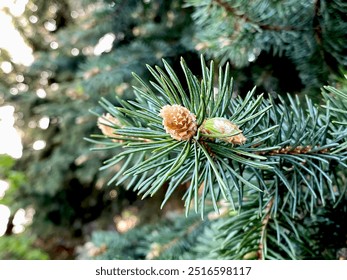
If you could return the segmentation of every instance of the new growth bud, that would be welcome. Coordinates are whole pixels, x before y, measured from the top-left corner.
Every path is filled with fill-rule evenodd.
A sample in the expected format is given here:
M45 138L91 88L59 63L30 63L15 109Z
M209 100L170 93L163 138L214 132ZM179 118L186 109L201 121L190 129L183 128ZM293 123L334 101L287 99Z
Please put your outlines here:
M223 118L213 118L205 120L200 129L203 134L207 134L211 135L211 137L222 140L222 141L238 145L241 145L245 143L247 139L242 133L242 129L241 131L238 126L227 119Z
M112 116L112 115L108 113L106 114L105 114L101 117L98 118L98 122L97 123L99 128L105 136L109 137L111 138L116 136L115 132L114 134L114 128L111 126L121 126L121 125L118 119Z

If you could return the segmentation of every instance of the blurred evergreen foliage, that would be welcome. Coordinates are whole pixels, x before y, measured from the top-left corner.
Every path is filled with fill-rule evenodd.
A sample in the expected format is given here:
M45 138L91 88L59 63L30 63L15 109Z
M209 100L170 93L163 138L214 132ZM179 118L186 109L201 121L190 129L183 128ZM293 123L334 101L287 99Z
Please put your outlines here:
M13 235L12 234L12 230L14 227L14 220L16 212L20 209L21 203L16 200L18 190L26 181L24 173L13 169L15 162L15 160L9 156L5 155L0 155L0 180L4 181L8 183L8 188L3 196L0 195L0 206L9 208L10 215L8 218L8 224L3 236L0 237L0 259L21 259L25 260L48 259L48 255L36 245L37 240L32 233L29 225L25 225L27 228L25 232ZM2 216L0 220L2 224L6 222L5 217Z
M224 62L230 60L236 67L241 68L249 64L265 53L273 57L286 57L297 70L302 84L305 89L316 90L329 80L329 76L339 72L339 67L347 66L346 53L347 49L346 44L347 30L346 15L347 9L345 1L341 0L326 1L320 0L299 1L295 0L280 1L258 0L254 1L232 0L187 0L187 6L192 6L196 8L193 14L195 25L196 34L194 38L197 43L196 47L201 51L205 52L211 57L217 58ZM276 71L286 72L287 64L278 62L283 66ZM287 76L288 81L293 79Z
M160 189L154 197L140 201L125 182L116 186L107 182L122 166L117 164L100 172L99 167L115 153L111 150L90 151L91 145L82 138L99 133L96 123L97 118L89 110L101 115L105 109L97 103L103 97L118 107L123 100L135 99L132 86L138 84L130 73L134 72L145 81L153 79L145 66L162 65L162 57L176 70L182 55L192 71L201 78L199 54L204 53L218 63L231 62L230 75L234 77L234 95L243 95L257 84L259 93L263 91L274 97L287 92L300 94L300 100L306 94L313 96L320 102L318 91L323 85L327 85L325 99L333 98L326 105L335 115L334 131L336 135L345 135L345 127L341 127L341 110L347 110L344 101L336 101L335 94L345 83L341 78L341 71L346 67L346 6L343 0L292 1L194 0L95 0L29 0L23 15L11 17L15 26L33 51L35 61L29 68L14 63L6 50L0 49L0 62L10 62L14 70L6 74L0 67L0 104L13 104L16 109L16 126L22 133L23 155L11 169L26 177L15 187L8 190L3 200L9 199L7 205L15 209L33 207L36 212L28 234L33 234L26 246L32 242L49 253L49 258L75 258L75 248L92 238L92 253L82 246L78 254L79 258L133 259L154 258L232 258L233 249L221 252L215 248L228 246L221 230L232 221L246 219L247 212L239 216L232 212L220 219L212 217L205 222L194 216L186 218L179 213L185 210L181 198L185 191L178 188L162 211L158 209L165 197L165 189ZM313 225L309 237L317 241L315 256L336 259L336 250L341 249L345 228L341 225L340 239L325 250L326 236L316 236L331 223L340 224L340 219L334 220L334 211L339 211L341 218L346 211L342 203L337 210L330 205L317 211L316 217L308 218L304 225ZM124 235L118 226L126 220L121 214L133 207L138 221ZM24 255L18 238L18 252L11 255L1 255L0 258L46 258L42 255ZM281 258L308 258L305 252L293 256L292 251L283 249ZM337 169L339 175L338 188L346 184L344 170ZM296 243L297 235L287 234L299 249L306 239L300 236L303 243ZM32 145L39 140L46 142L43 149L35 150ZM184 81L184 73L177 73L179 80ZM48 128L42 124L49 119ZM189 85L183 83L184 91ZM272 253L272 258L280 257Z

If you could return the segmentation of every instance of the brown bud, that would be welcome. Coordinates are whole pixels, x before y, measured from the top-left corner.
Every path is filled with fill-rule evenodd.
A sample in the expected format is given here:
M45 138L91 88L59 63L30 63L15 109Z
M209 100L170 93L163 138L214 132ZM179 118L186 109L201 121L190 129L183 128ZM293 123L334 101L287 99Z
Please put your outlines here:
M197 129L196 116L192 113L186 108L180 105L174 105L165 105L160 111L160 115L163 119L163 125L167 133L169 133L171 136L173 138L180 141L183 140L188 140L192 138L196 133Z
M121 126L120 121L116 118L111 115L112 114L107 113L105 116L105 114L101 117L98 118L98 126L104 135L111 138L116 136L116 134L114 132L114 128L111 126Z

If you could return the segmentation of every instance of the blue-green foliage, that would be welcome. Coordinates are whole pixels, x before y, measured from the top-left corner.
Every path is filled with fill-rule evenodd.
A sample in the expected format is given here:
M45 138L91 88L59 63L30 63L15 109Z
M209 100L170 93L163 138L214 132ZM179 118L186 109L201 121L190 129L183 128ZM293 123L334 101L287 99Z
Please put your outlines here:
M319 107L308 98L303 101L288 95L286 102L282 97L277 100L254 96L254 90L243 97L232 98L232 80L229 74L229 65L219 71L216 95L213 90L213 63L207 68L202 57L201 62L202 77L200 81L191 71L182 58L181 64L188 90L184 90L178 75L167 62L163 61L165 69L148 67L156 82L151 82L151 87L135 74L134 75L142 87L134 87L137 98L134 102L119 100L120 106L115 106L103 98L101 105L122 124L110 124L114 134L94 137L110 139L103 141L90 141L104 145L104 149L123 148L123 152L118 152L106 162L104 168L123 162L122 167L111 180L110 184L128 181L128 186L144 196L153 195L164 187L166 192L163 204L183 185L189 185L184 195L186 216L192 208L205 218L207 204L217 212L225 207L239 210L239 214L229 214L227 218L221 217L219 222L212 220L210 224L219 223L205 230L206 234L215 231L215 241L219 246L209 257L232 259L301 259L321 256L320 248L314 253L310 248L309 236L314 233L314 226L308 234L304 233L306 224L313 225L315 221L308 216L334 204L345 203L344 179L339 178L346 167L345 148L346 130L336 135L335 118L346 120L345 111L335 108L340 98L344 107L345 93L332 88L328 88L333 95L325 95L327 102L331 98L335 107ZM161 108L168 104L180 104L196 115L198 130L195 136L185 141L175 140L165 131L159 113ZM238 146L220 141L220 134L205 134L200 129L207 118L223 117L232 121L242 129L247 141ZM156 236L155 241L146 240L150 247L145 255L152 254L165 258L171 258L166 244L163 248L161 238L167 240L170 230L163 229L161 234L149 233L148 236ZM187 253L177 254L177 258L189 258L206 256L206 252L201 254L187 246ZM176 229L171 242L189 242L189 236L176 239L180 229ZM206 249L205 245L198 248Z
M110 182L119 184L128 179L128 188L132 188L144 197L155 194L165 183L169 183L162 206L181 184L189 183L189 187L183 197L187 214L192 202L195 212L204 213L205 201L211 201L218 212L218 201L223 198L230 203L233 208L242 206L245 193L256 192L265 197L275 197L274 212L287 206L294 217L298 206L304 206L312 211L315 206L330 199L334 201L344 193L340 186L334 187L336 176L328 167L333 163L339 163L341 167L346 167L343 153L334 152L340 147L344 134L336 139L330 124L330 111L316 107L308 97L304 102L288 96L288 103L280 98L276 102L272 99L266 101L262 96L254 97L254 90L244 98L232 98L232 82L227 65L224 72L220 67L217 98L213 92L213 64L208 68L202 58L202 81L192 74L183 59L181 63L189 93L185 91L174 70L164 61L166 72L158 67L149 69L157 83L151 82L153 89L137 76L142 88L135 87L137 101L119 101L122 106L116 107L104 99L101 103L109 113L118 119L122 126L110 125L115 131L111 141L103 142L94 141L99 144L105 144L107 149L122 147L124 151L107 160L103 168L108 168L122 161L122 169L117 172ZM217 117L224 117L239 125L247 139L246 143L236 146L219 140L220 135L205 135L198 129L196 136L187 141L177 141L165 132L159 112L167 104L179 104L189 109L197 118L197 125L201 126L205 119Z
M259 0L254 1L234 0L186 0L188 6L196 7L193 16L196 29L195 42L196 47L210 56L219 59L223 62L230 60L237 67L242 67L256 60L261 52L270 52L276 55L289 57L296 66L300 73L300 77L305 87L320 87L328 78L329 74L338 72L337 65L347 65L346 54L347 23L343 19L347 11L344 1L340 0L329 1L323 0L297 0L281 1Z
M272 260L333 259L344 257L345 235L347 229L345 224L346 214L345 210L346 202L341 203L334 211L332 205L317 208L315 214L307 215L307 212L298 212L294 218L289 216L286 212L282 211L275 216L271 215L272 201L267 205L260 215L257 209L257 198L250 200L245 204L242 212L238 213L234 211L225 212L220 216L209 213L205 222L194 216L188 218L178 215L171 216L154 225L138 226L122 234L112 231L104 231L94 232L89 242L79 249L78 258L83 259L180 259L194 260L211 259L237 260L268 259Z
M336 251L344 248L346 231L343 221L345 210L347 141L345 89L340 81L325 88L323 107L303 97L268 98L257 94L261 90L246 92L256 84L281 94L298 78L295 71L287 72L279 57L289 60L300 74L302 85L294 87L293 93L304 88L306 92L332 82L346 64L346 6L343 0L294 1L190 0L182 1L154 0L148 1L126 0L29 0L26 11L19 17L13 17L14 24L34 51L35 63L28 68L15 64L5 50L0 51L0 64L7 60L13 67L12 73L5 73L0 66L0 104L11 103L16 107L17 127L23 131L24 155L6 176L13 184L1 202L15 209L29 205L35 208L34 225L29 233L45 241L39 243L23 234L0 240L0 247L19 248L9 254L2 254L2 258L47 258L40 254L28 255L25 250L37 244L52 246L53 257L73 257L73 244L83 242L91 233L95 251L90 255L81 253L80 258L123 259L163 258L168 259L212 259L255 258L274 259L336 258ZM176 142L166 133L158 115L161 107L168 104L182 104L197 116L199 127L207 117L224 117L239 125L247 139L244 145L234 146L219 140L217 135L208 137L201 132L188 142ZM90 230L109 228L112 218L130 205L139 209L139 215L168 216L157 223L137 227L124 234L104 231L92 234ZM121 143L98 136L95 152L90 150L91 145L82 138L99 132L94 115L90 114L89 108L99 116L106 110L123 122L124 127L114 127L114 132L120 135ZM176 194L186 205L174 216L151 206L159 204L169 206ZM198 51L219 62L229 62L229 66L218 71L214 65L200 68ZM105 35L113 40L108 49L98 54L94 49ZM38 151L32 149L35 140L45 140L46 147ZM154 195L151 202L137 200L132 191L148 197ZM39 123L43 117L49 117L49 127L41 130ZM44 27L47 22L55 22L56 30L50 31ZM276 63L283 75L281 79L272 72ZM68 254L55 255L62 247ZM179 70L181 55L186 59L181 64L183 71ZM209 212L221 211L222 217ZM334 236L334 243L329 240L328 235ZM104 163L101 173L97 170Z

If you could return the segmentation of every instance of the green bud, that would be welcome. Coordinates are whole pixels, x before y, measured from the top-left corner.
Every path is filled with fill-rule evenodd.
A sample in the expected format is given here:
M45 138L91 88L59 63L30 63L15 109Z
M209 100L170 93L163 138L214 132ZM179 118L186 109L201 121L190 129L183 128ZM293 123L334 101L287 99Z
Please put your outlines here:
M234 144L241 145L245 143L247 139L242 133L238 126L227 119L218 117L214 118L208 119L204 121L200 128L201 133L207 137L219 139L225 142Z

